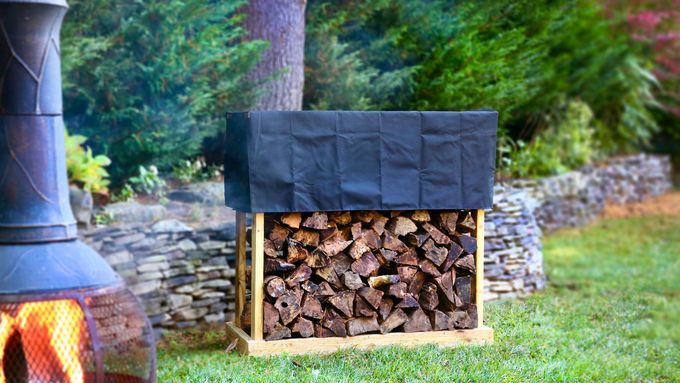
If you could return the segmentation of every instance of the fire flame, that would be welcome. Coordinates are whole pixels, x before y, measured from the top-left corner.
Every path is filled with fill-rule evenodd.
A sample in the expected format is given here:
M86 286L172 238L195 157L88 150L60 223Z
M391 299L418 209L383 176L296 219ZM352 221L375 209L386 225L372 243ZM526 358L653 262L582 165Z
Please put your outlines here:
M56 368L62 372L64 378L63 383L84 383L85 378L83 368L80 362L79 353L85 317L82 310L77 302L69 300L58 300L54 301L32 302L22 304L14 317L0 311L0 365L4 359L8 342L14 333L18 332L21 336L29 378L29 382L52 382L56 381L54 376L50 376ZM7 383L6 375L5 366L0 366L0 383Z

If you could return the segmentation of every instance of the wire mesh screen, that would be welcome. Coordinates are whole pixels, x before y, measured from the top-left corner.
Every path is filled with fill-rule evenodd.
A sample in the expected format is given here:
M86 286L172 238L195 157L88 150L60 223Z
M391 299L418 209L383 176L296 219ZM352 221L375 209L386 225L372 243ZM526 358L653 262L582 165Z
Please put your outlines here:
M124 288L61 293L50 296L16 296L16 301L11 301L12 297L0 296L0 383L131 383L155 381L155 352L153 335L141 307L134 296Z

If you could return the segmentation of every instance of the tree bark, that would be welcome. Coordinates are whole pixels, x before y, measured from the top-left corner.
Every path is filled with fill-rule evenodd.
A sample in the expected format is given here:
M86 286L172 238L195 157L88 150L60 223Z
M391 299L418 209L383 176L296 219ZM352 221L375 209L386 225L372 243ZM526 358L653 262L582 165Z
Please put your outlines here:
M245 27L251 40L267 40L270 45L264 53L262 59L250 74L251 78L256 81L263 80L273 75L274 79L267 82L264 86L264 91L253 110L302 110L302 104L304 77L305 12L306 0L250 0L245 8L247 15Z

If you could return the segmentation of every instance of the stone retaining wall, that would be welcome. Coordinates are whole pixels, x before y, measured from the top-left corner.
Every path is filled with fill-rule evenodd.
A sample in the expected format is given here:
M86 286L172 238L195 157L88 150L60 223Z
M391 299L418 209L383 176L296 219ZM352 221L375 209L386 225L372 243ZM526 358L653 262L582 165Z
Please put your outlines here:
M563 175L536 180L517 180L496 186L493 209L486 215L485 268L486 285L485 298L489 300L521 297L543 288L546 282L542 259L541 232L568 226L579 226L587 223L600 214L606 202L623 203L639 201L645 198L663 193L671 187L669 158L644 154L617 158L596 166L590 166ZM132 290L142 301L155 329L192 327L201 323L216 323L233 319L234 297L234 249L235 229L233 223L195 230L176 220L162 220L154 224L125 224L106 227L84 232L83 239L102 254L105 258L124 278Z

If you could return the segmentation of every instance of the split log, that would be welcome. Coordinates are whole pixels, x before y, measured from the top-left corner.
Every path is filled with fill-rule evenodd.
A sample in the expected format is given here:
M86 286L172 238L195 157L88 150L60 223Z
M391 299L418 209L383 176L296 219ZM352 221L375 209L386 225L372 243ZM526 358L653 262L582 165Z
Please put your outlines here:
M290 233L290 231L285 227L275 222L274 222L273 226L270 232L268 237L272 242L277 250L281 250Z
M352 224L350 229L351 235L353 240L358 240L362 235L362 226L361 222L355 222L357 223Z
M451 243L451 239L434 226L429 223L423 223L422 227L430 236L436 244L441 245L447 245Z
M454 296L453 286L453 282L455 278L455 270L445 273L440 277L434 278L434 282L437 286L439 293L440 297L450 305L455 305L456 302Z
M368 316L377 316L376 309L371 306L363 297L356 295L354 302L354 315L357 316L367 317Z
M275 258L279 256L279 251L277 250L273 241L267 238L265 238L263 246L263 250L265 254L269 257Z
M287 248L287 254L286 261L290 263L295 263L300 262L306 260L310 253L304 246L302 243L289 238Z
M351 266L351 270L363 277L368 277L376 274L380 267L380 264L374 255L370 252L366 252L366 253L354 262L353 262Z
M279 323L280 317L278 310L274 306L274 305L270 303L265 301L263 304L263 309L264 313L263 320L264 321L263 326L263 331L267 334L273 332Z
M300 301L298 297L294 292L288 291L277 299L274 305L279 312L282 324L286 325L290 323L299 316L301 312Z
M439 247L435 245L433 239L428 239L423 247L425 250L425 257L429 259L434 265L438 267L442 265L448 256L449 252L445 247Z
M372 224L371 227L378 235L383 235L385 228L386 225L389 220L388 218L383 216L379 214L376 214L373 218Z
M435 215L437 222L440 228L450 235L456 235L456 230L458 218L458 212L452 211L448 211L446 212L440 212Z
M302 218L300 213L286 213L281 215L281 222L289 227L293 229L299 229L301 224Z
M409 287L408 291L411 295L416 296L418 295L426 279L426 275L423 271L418 271L414 276L409 284Z
M346 337L347 335L344 319L336 312L332 309L327 309L322 324L325 327L329 329L337 336L342 337Z
M369 287L361 287L356 293L368 302L373 308L378 309L382 302L382 298L384 294L382 291Z
M430 318L432 327L434 331L443 331L451 329L454 330L453 321L448 315L443 312L438 310L435 310L430 313Z
M476 224L470 212L467 212L466 214L461 217L463 218L459 220L457 224L457 228L459 232L472 232L476 230Z
M334 287L338 289L342 289L343 285L341 281L334 268L330 266L326 266L318 269L314 273L315 275L329 283Z
M476 271L476 267L474 257L470 254L465 254L457 259L454 263L454 267L468 272L473 275L474 275Z
M366 229L362 230L361 237L366 245L372 250L376 250L382 247L382 241L380 235L372 229Z
M396 268L401 281L407 283L405 284L409 284L419 269L417 267L413 266L400 266Z
M394 262L401 265L405 265L418 266L418 259L416 251L413 249L409 249L408 251L404 252L400 255L395 258Z
M335 222L340 225L347 225L352 222L352 217L350 212L349 211L345 211L343 212L330 212L329 215L329 219Z
M311 277L312 273L312 269L305 264L302 264L296 268L289 276L285 281L289 287L294 287L307 280Z
M435 264L433 264L430 260L426 259L420 259L419 264L420 269L425 273L430 275L436 278L437 277L441 276L441 274L438 270Z
M333 267L337 275L341 275L350 269L351 265L355 260L344 253L339 253L331 258L329 266Z
M319 247L306 257L305 261L308 266L312 268L321 268L327 266L329 259L328 255L323 251Z
M326 214L322 212L315 212L305 220L302 226L307 228L319 230L325 230L328 226L328 218Z
M468 313L464 311L455 311L449 313L454 329L469 329L473 328L473 324L471 319Z
M310 294L306 294L303 299L302 309L301 310L302 316L319 320L323 318L323 309L321 303L315 297Z
M389 231L385 229L383 236L384 236L383 241L383 247L386 249L395 251L400 253L405 252L410 250L402 241L398 239L398 237L393 234Z
M335 256L343 251L352 244L352 240L346 240L341 234L337 234L327 239L322 242L322 244L316 249L322 251L326 254L331 257Z
M354 241L349 248L348 254L354 259L359 259L363 255L371 250L365 242L363 238L360 237Z
M438 305L439 307L439 300L437 290L437 286L431 282L426 282L420 292L419 297L419 303L422 308L429 311L435 310Z
M328 282L325 281L319 284L319 288L316 293L315 296L322 297L327 297L335 295L335 292Z
M416 232L418 228L414 222L410 218L403 216L399 216L394 218L390 219L385 228L397 236L404 236L410 233Z
M413 247L421 247L430 236L427 232L423 231L418 231L414 233L409 233L405 238L405 243Z
M422 309L418 308L408 315L407 321L403 325L404 332L409 333L415 332L432 331L432 327L428 316L424 313Z
M470 318L471 322L471 328L475 328L478 327L478 317L477 306L474 304L468 304L466 308L466 312L467 312Z
M329 298L328 302L346 317L348 318L353 316L353 311L355 292L353 291L339 291L336 295Z
M383 266L392 262L397 257L398 253L394 251L381 248L376 254L376 258L377 258L379 263Z
M300 317L294 321L291 329L293 333L298 333L302 338L306 338L311 337L314 333L314 326L313 322L307 319Z
M393 218L401 215L401 211L393 210L395 211L390 211L390 217Z
M369 286L373 288L378 288L391 285L399 282L401 278L397 275L380 275L382 276L369 277L368 282Z
M338 225L334 222L329 222L328 227L328 228L321 231L320 232L320 237L321 241L324 241L336 235L339 235L344 237L342 231L338 229Z
M463 234L456 237L456 238L458 242L464 250L466 252L472 254L476 252L477 248L477 243L476 238L471 236L467 234Z
M401 309L397 308L384 320L380 326L380 331L383 335L392 331L396 328L404 324L408 320L408 316Z
M363 282L360 276L352 271L346 271L342 276L342 282L348 289L352 290L356 290L364 286Z
M300 229L293 234L292 239L307 246L315 247L319 246L320 237L318 232L304 229Z
M429 212L426 210L415 210L411 215L411 219L414 221L422 223L427 222L429 222L431 218Z
M465 305L471 303L471 278L468 276L462 276L457 278L456 279L455 284L455 288L456 294Z
M362 334L370 332L377 332L380 328L377 320L374 316L372 317L359 317L351 319L347 322L347 332L349 336L353 336Z
M273 298L278 298L286 292L286 285L283 279L281 277L270 275L264 278L265 291L267 295Z
M318 292L319 288L319 286L315 283L309 280L307 280L301 284L301 288L305 291L313 295L314 295Z
M387 294L395 298L399 299L403 299L407 293L408 288L407 284L403 282L398 283L390 286L388 290Z
M406 294L402 300L397 304L396 308L408 309L419 308L420 308L420 306L418 302L414 296L410 294Z
M279 323L278 322L276 326L265 338L265 340L269 341L282 340L280 339L290 338L291 336L291 329Z
M293 270L297 267L294 264L286 262L280 259L276 258L265 257L264 266L264 272L267 274L288 272Z
M386 320L392 311L393 305L394 307L394 302L392 299L388 298L383 298L380 304L379 309L379 316L381 320Z
M332 331L324 327L320 324L315 324L314 327L314 336L317 338L321 338L334 337L335 335Z
M444 272L448 271L452 267L454 263L463 252L463 248L453 241L450 245L450 249L445 260L440 267L440 271Z
M355 211L352 213L354 220L360 221L364 223L370 223L373 219L375 215L375 211Z

